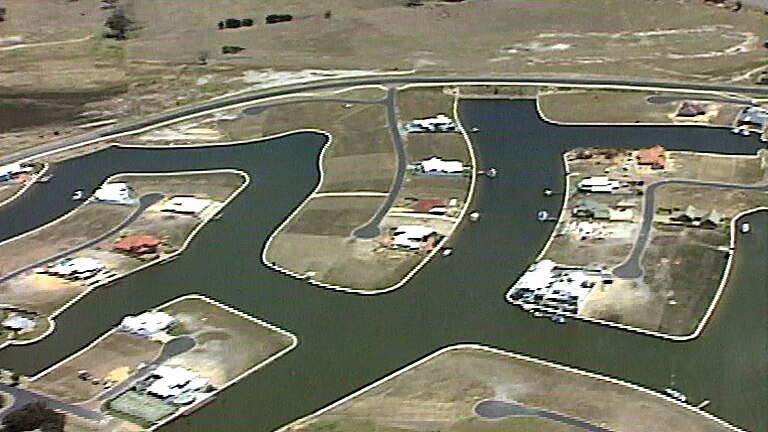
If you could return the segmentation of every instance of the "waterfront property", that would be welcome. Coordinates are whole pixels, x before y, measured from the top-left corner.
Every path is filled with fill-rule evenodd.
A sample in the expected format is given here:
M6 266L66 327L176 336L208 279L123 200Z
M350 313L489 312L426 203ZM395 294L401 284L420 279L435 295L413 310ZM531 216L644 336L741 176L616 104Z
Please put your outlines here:
M295 346L296 339L285 331L201 296L192 295L180 298L138 315L125 317L119 327L108 332L82 350L30 379L24 387L48 394L66 403L79 403L92 409L117 416L110 419L109 430L120 431L135 430L136 426L153 429L175 417L202 405L220 391L261 366L275 359Z
M507 299L529 310L568 314L626 326L671 337L685 337L699 328L725 277L724 267L731 245L730 224L741 212L768 205L768 188L763 153L755 157L732 157L683 152L669 152L662 144L634 151L615 149L577 149L566 153L565 158L570 184L576 185L566 196L563 214L544 253L508 291ZM595 269L604 279L599 287L582 296L572 286L580 286L580 271L585 268ZM559 275L563 270L577 271L577 277Z
M521 355L477 345L460 345L446 348L432 354L337 402L281 428L278 432L338 430L366 430L401 431L436 430L451 432L474 430L510 430L552 432L574 431L671 432L687 431L710 432L737 432L736 428L700 410L687 406L659 393L621 381Z
M46 334L51 325L47 321L76 299L96 288L108 284L125 275L170 258L180 253L191 238L226 202L243 188L248 179L241 173L229 171L210 171L208 172L129 175L122 175L102 185L90 200L61 218L21 236L3 242L0 247L13 254L0 265L0 300L8 310L17 309L26 313L38 324L32 331L19 331L1 335L6 339L31 340ZM183 214L167 213L159 190L186 196L183 205L192 202L196 207L181 206ZM206 210L196 217L187 217L188 211L201 211Z
M407 122L404 126L405 131L410 133L427 132L456 132L457 128L455 123L451 118L442 113L432 118L418 119Z

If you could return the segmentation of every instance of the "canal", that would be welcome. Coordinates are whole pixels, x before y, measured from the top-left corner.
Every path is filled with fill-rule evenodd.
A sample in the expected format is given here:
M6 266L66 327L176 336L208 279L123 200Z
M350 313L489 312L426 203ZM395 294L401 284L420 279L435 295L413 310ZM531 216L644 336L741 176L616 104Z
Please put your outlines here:
M578 146L635 147L663 144L668 148L751 154L760 146L757 140L734 137L726 130L691 127L567 127L548 124L538 118L533 101L470 100L461 104L464 125L481 129L474 137L482 165L496 167L500 174L494 181L483 180L474 206L484 212L482 222L466 226L454 241L454 255L434 260L401 289L381 296L358 296L321 289L271 271L260 263L261 250L270 233L311 191L319 178L316 161L325 137L307 132L247 145L186 149L146 149L112 148L55 165L51 183L34 185L26 195L1 211L4 223L0 228L0 238L7 238L59 216L74 205L69 199L72 189L91 189L113 173L225 168L240 168L250 173L253 183L225 209L223 220L209 224L179 259L165 265L153 267L89 295L59 317L57 331L42 342L30 346L7 348L0 352L0 365L31 375L81 347L118 322L126 314L139 312L186 293L202 293L294 332L300 341L295 350L221 394L218 400L189 417L178 420L163 430L269 431L313 411L444 346L466 342L481 343L625 379L657 389L667 386L672 372L677 386L693 400L711 399L710 411L750 431L768 430L768 337L768 268L768 214L753 214L753 233L741 239L734 261L735 274L715 315L701 337L689 343L676 343L572 320L564 327L533 317L504 302L506 288L521 274L548 238L553 225L536 222L535 215L539 208L559 212L559 199L543 197L543 188L563 188L562 151Z

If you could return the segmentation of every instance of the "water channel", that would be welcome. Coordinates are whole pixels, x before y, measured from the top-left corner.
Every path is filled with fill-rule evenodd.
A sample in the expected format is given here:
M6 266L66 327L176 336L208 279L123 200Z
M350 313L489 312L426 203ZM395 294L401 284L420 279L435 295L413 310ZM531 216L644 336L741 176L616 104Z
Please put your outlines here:
M188 149L142 149L112 148L56 165L52 182L33 186L23 198L0 210L4 222L0 227L1 240L60 216L74 205L69 199L72 189L91 189L112 173L219 168L239 168L249 172L253 183L225 209L223 219L207 226L178 261L148 269L89 295L57 319L58 331L38 344L0 350L0 365L31 374L75 351L118 322L126 314L139 312L186 293L203 293L287 329L300 337L297 349L221 394L217 401L163 429L170 431L210 430L233 431L269 431L313 411L444 346L462 342L482 343L598 372L656 388L666 387L673 372L677 387L693 400L712 399L709 411L753 432L768 430L768 337L768 294L768 213L751 215L753 231L739 240L731 283L713 319L700 338L688 343L675 343L572 320L563 326L535 318L504 302L504 293L542 247L553 226L535 221L537 209L559 212L559 199L543 197L543 188L563 188L562 151L577 146L639 147L662 143L669 148L752 154L760 145L757 139L735 137L726 130L691 127L569 127L550 125L538 119L533 101L463 101L461 107L464 125L481 129L474 137L482 165L499 168L499 178L479 186L475 206L483 211L482 222L466 226L454 243L454 255L431 262L406 287L381 296L356 296L317 288L266 269L260 262L261 249L272 231L312 189L318 180L316 159L325 139L320 135L302 133L249 145Z

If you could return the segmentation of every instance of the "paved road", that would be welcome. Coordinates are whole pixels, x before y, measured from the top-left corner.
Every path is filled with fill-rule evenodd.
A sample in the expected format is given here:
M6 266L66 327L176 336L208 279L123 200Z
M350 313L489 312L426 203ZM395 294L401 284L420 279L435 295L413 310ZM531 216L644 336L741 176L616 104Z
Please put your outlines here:
M30 403L37 402L42 402L49 408L81 417L95 422L106 421L107 417L99 412L82 407L61 402L49 396L16 386L12 386L5 384L0 384L0 391L10 394L15 398L13 405L7 409L0 412L0 422L9 413Z
M614 85L645 86L662 88L718 91L738 93L748 93L768 96L768 88L719 84L636 81L623 79L565 77L547 77L525 76L517 77L457 76L453 77L437 76L403 77L380 76L349 79L340 79L336 81L294 85L224 98L214 101L146 117L140 120L130 121L103 129L67 138L18 152L0 159L0 164L5 164L46 152L63 148L93 139L109 137L113 135L132 131L158 123L235 104L296 93L363 85L388 84L404 84L425 82L442 83L468 82L487 83L537 83L546 84L557 83L567 85Z
M390 130L390 134L397 153L398 162L396 175L393 184L390 189L387 198L374 216L364 225L353 232L354 236L360 238L374 238L380 234L380 224L384 217L392 206L403 185L407 163L407 156L403 139L399 129L397 114L397 90L393 88L389 88L386 101L388 122Z
M355 99L333 98L312 98L310 103L319 102L333 102L346 104L367 105L373 105L385 103L388 99L386 97L379 100L361 100ZM292 105L299 103L307 103L307 102L295 100L288 101L272 103L246 108L242 112L247 115L257 115L271 108Z
M191 336L179 336L169 341L163 345L161 352L155 359L138 372L132 377L113 387L96 398L99 403L106 401L126 391L136 383L149 375L160 365L164 362L173 357L188 351L196 346L196 341Z
M642 222L639 233L629 257L621 264L613 270L613 274L618 277L625 278L640 278L643 274L643 269L641 263L642 257L647 245L655 211L655 194L657 189L662 186L672 184L680 184L742 190L761 191L768 191L768 185L754 185L750 186L744 185L714 182L707 182L692 180L667 180L651 184L646 189L643 209Z
M537 417L551 420L591 432L614 432L604 427L593 424L583 420L555 412L532 408L513 402L493 400L486 400L479 403L475 406L475 413L479 416L486 419L498 419L515 416Z
M33 269L55 260L61 259L81 251L101 242L116 234L133 222L150 206L156 203L162 199L164 195L157 193L145 194L140 199L140 204L132 214L127 219L111 230L94 239L73 248L41 260L9 273L0 277L0 283L4 282Z

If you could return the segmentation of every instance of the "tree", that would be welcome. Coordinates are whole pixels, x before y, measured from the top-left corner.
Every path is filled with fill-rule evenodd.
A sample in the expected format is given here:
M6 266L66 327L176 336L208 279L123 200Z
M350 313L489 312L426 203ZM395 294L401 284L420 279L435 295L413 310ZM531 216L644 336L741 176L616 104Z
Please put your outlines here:
M112 14L106 19L105 26L111 30L111 36L120 39L126 39L126 34L132 22L121 8L113 10Z
M332 16L332 12L331 10L327 10L324 14L324 18L326 19L330 19Z
M5 21L5 17L7 12L7 9L4 7L0 7L0 22Z
M11 412L5 416L2 422L4 432L13 432L32 431L38 429L43 432L63 432L65 424L65 415L48 408L43 403L35 402L26 405L19 409Z

